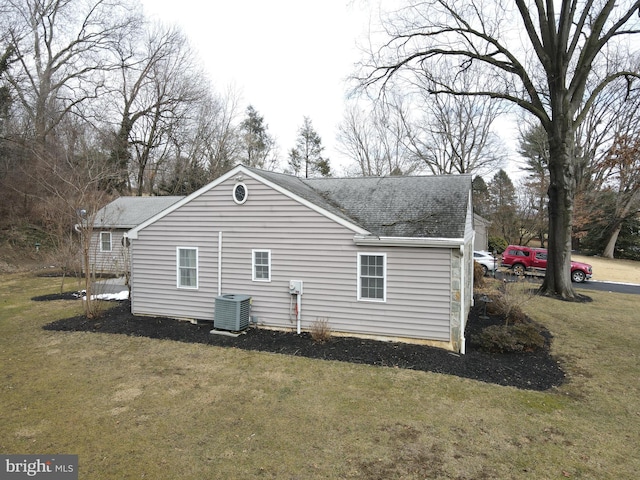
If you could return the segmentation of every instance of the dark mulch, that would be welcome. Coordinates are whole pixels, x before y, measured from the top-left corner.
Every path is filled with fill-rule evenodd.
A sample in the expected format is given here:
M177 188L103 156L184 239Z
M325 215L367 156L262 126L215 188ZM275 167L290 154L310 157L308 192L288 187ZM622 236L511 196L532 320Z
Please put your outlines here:
M525 389L542 391L561 385L565 379L565 374L556 360L550 356L548 347L535 352L496 354L480 350L474 340L480 331L487 326L503 322L500 318L479 319L480 309L476 306L471 312L466 330L467 346L465 355L459 355L437 348L402 343L367 340L351 337L332 337L325 343L315 342L308 333L301 334L253 328L236 338L211 334L212 324L205 321L195 326L189 322L157 317L137 317L130 314L130 302L123 302L106 312L99 318L90 320L82 316L56 321L43 327L47 330L70 331L84 331L119 334L243 349L322 359L434 372L478 380L484 382ZM551 341L551 335L545 331L546 338Z
M31 300L36 301L40 301L63 300L77 300L85 295L81 292L66 292L59 294L51 294L34 297L31 298Z

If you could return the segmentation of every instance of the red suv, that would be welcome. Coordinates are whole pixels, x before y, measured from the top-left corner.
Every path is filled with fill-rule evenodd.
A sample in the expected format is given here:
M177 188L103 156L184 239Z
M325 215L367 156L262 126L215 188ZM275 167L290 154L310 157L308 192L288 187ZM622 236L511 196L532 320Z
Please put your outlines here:
M521 246L509 245L502 255L501 265L511 268L516 275L524 275L526 271L533 272L545 272L547 265L547 250L542 248L536 248ZM583 282L592 277L592 266L584 263L571 261L571 277L573 282Z

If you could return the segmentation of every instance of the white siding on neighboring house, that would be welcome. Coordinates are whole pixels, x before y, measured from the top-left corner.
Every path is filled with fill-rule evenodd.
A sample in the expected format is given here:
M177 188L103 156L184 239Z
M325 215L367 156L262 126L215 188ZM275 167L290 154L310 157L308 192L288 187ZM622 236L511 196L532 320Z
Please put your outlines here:
M475 234L475 237L473 246L474 250L483 251L488 250L488 226L492 223L477 214L473 214L473 218Z
M248 196L245 203L237 205L232 196L234 180L230 178L138 231L138 238L132 241L132 310L134 314L213 320L219 273L221 273L221 293L247 294L253 298L251 314L261 324L272 327L295 328L295 316L289 291L289 280L303 280L301 315L303 329L308 329L314 321L326 319L334 332L450 341L452 253L448 248L389 247L383 250L386 255L386 301L358 301L358 253L381 251L380 247L357 246L353 240L354 232L254 179L244 178ZM176 287L176 247L198 247L198 289L180 289ZM270 282L254 281L252 251L270 251ZM220 231L222 235L222 269L218 271L218 245Z

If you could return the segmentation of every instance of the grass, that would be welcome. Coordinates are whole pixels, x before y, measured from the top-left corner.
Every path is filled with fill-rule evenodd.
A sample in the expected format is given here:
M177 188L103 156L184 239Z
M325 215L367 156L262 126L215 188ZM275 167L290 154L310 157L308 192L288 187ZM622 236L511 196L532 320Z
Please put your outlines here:
M428 479L561 478L600 479L635 478L640 466L636 450L640 440L640 396L638 391L640 339L636 296L589 292L594 302L576 305L540 297L523 308L555 333L554 351L569 373L569 382L557 391L531 392L432 373L351 364L114 335L43 331L41 325L81 312L81 306L70 301L32 302L30 297L57 292L60 280L18 275L0 276L0 452L21 454L60 453L79 454L80 478L102 479L127 478L225 479L229 478L318 479Z

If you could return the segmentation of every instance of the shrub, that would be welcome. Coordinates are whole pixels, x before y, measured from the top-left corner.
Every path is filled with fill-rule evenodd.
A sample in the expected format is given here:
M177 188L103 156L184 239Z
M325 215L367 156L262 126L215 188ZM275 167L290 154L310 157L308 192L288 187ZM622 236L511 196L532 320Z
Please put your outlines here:
M526 316L522 309L523 305L533 299L536 295L535 290L532 290L527 282L523 281L519 282L508 282L503 284L499 291L490 296L491 302L487 304L487 311L493 315L500 315L505 317L505 324L521 322L525 320Z
M488 247L489 251L493 252L495 250L499 255L506 249L509 244L505 238L494 236L488 237Z
M482 287L484 284L484 271L482 265L480 264L474 260L474 285L478 287Z
M503 293L499 293L491 297L491 302L487 304L487 312L492 315L501 316L505 317L505 324L514 323L524 320L526 317L522 309L520 304L516 302L516 298L512 295L506 295Z
M533 351L543 348L545 345L545 339L536 325L529 322L522 322L512 325L495 325L485 328L479 335L477 341L481 348L485 349L491 352L504 353L514 352Z
M327 318L317 318L311 325L311 329L310 333L313 340L318 343L323 343L328 341L331 337L331 329Z

